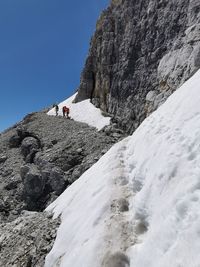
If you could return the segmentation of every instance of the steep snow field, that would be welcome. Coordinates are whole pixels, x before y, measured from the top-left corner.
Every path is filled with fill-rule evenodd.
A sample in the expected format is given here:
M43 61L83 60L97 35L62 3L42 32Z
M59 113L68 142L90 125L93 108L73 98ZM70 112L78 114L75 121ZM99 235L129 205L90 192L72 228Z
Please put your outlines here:
M62 220L54 246L46 258L46 267L98 267L102 266L113 267L196 267L200 267L200 134L200 70L179 89L155 112L145 120L132 136L125 139L111 148L94 166L87 171L54 202L46 209L54 213L54 217L61 215Z
M75 98L76 94L75 94L59 104L59 115L62 116L62 106L66 106L70 108L70 117L75 120L81 122L83 122L100 130L105 126L110 124L110 117L106 117L102 115L101 110L97 108L92 104L91 104L89 99L82 101L78 103L72 103ZM46 114L54 116L56 115L55 111L54 107Z

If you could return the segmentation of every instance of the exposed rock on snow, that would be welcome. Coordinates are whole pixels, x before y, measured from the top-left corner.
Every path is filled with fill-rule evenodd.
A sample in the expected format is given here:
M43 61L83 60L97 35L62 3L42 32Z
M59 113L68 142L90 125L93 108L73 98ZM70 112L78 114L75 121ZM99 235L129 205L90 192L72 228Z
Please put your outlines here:
M102 264L103 267L128 267L130 266L130 262L128 257L122 253L120 252L116 252L115 254L109 255L106 256L105 259Z

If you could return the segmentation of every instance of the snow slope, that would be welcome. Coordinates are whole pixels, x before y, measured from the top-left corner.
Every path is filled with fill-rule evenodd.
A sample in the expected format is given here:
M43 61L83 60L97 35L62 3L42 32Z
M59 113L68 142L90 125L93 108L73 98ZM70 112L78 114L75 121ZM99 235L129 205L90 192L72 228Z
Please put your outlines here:
M54 202L46 210L53 212L55 217L61 215L62 220L54 246L46 258L46 267L53 267L57 266L66 267L117 267L200 267L200 261L200 142L200 70L179 89L155 112L145 120L132 136L127 138L115 145L91 168L87 171Z
M76 103L72 103L75 98L76 94L75 94L59 104L59 115L62 116L62 106L66 106L70 108L70 117L75 120L78 121L85 123L96 128L100 130L105 126L110 124L110 117L106 117L102 115L101 110L97 108L92 104L91 103L89 99ZM55 116L55 109L53 108L46 114L50 115Z

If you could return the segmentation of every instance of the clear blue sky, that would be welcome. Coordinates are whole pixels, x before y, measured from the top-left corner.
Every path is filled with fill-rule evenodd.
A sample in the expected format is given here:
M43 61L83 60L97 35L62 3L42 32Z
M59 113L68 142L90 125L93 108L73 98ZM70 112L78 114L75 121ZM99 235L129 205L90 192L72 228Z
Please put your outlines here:
M0 131L10 126L24 117L28 113L39 110L50 105L55 102L59 102L65 99L72 94L79 85L80 75L82 69L88 52L90 39L95 29L96 21L102 10L108 6L110 0L4 0L0 0L0 108Z

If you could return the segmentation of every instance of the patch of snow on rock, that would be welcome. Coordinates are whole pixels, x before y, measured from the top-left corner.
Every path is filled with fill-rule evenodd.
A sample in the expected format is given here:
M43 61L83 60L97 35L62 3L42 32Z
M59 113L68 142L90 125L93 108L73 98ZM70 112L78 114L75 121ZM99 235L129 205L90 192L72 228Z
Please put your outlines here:
M101 110L97 108L91 103L89 99L76 103L72 103L75 98L76 94L75 94L59 104L59 110L58 115L62 116L62 107L65 106L69 107L70 111L70 112L69 116L73 119L77 121L85 123L100 130L105 126L110 124L110 117L107 117L103 116ZM51 115L56 115L55 108L53 108L46 114Z

